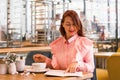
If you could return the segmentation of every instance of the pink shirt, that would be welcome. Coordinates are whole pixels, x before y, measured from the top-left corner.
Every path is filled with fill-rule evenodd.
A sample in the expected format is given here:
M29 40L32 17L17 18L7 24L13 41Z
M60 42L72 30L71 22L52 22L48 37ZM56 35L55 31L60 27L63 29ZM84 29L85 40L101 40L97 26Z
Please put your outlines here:
M93 50L93 42L87 38L85 37L81 37L77 35L75 35L72 37L67 41L66 40L64 37L60 37L56 40L51 43L50 45L51 49L51 53L53 54L52 59L52 61L47 63L50 64L51 64L54 69L67 69L68 65L69 65L73 62L78 62L79 66L76 68L79 68L80 71L91 72L95 71L94 70L94 65Z

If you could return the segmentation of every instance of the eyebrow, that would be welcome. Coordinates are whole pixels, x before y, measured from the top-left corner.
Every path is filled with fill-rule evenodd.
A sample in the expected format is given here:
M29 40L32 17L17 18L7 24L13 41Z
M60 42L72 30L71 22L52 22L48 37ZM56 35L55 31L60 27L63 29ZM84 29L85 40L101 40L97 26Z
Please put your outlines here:
M67 21L66 23L70 23L69 24L71 23Z

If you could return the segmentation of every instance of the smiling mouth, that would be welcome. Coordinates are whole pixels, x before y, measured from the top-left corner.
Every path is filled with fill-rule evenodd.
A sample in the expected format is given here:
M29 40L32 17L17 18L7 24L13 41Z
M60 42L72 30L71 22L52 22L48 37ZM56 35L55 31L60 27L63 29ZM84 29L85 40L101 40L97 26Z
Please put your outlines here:
M73 33L75 31L70 31L68 32Z

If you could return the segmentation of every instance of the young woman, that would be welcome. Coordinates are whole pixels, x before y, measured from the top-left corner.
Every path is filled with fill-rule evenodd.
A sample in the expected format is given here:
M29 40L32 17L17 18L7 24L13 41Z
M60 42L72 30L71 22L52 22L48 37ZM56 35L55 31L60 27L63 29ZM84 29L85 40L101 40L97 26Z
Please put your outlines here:
M62 36L57 39L50 44L52 56L52 59L50 59L44 56L45 55L37 54L33 56L33 60L36 62L46 62L48 67L55 69L56 69L66 70L66 72L76 72L80 71L87 72L93 72L94 70L94 66L93 49L93 42L87 38L85 36L84 38L83 31L83 27L79 18L78 14L73 10L68 10L63 14L60 27L60 31Z

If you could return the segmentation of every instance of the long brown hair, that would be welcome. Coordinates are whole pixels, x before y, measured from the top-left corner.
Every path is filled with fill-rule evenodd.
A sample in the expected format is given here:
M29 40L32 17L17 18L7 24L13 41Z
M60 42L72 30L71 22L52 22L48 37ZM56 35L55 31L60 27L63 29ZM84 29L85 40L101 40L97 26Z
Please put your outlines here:
M60 30L62 36L65 36L66 33L64 27L63 28L62 23L64 23L65 18L68 16L72 18L73 22L76 27L78 31L77 34L80 36L84 36L83 31L83 27L78 15L74 10L68 10L63 14L60 27L59 31Z

